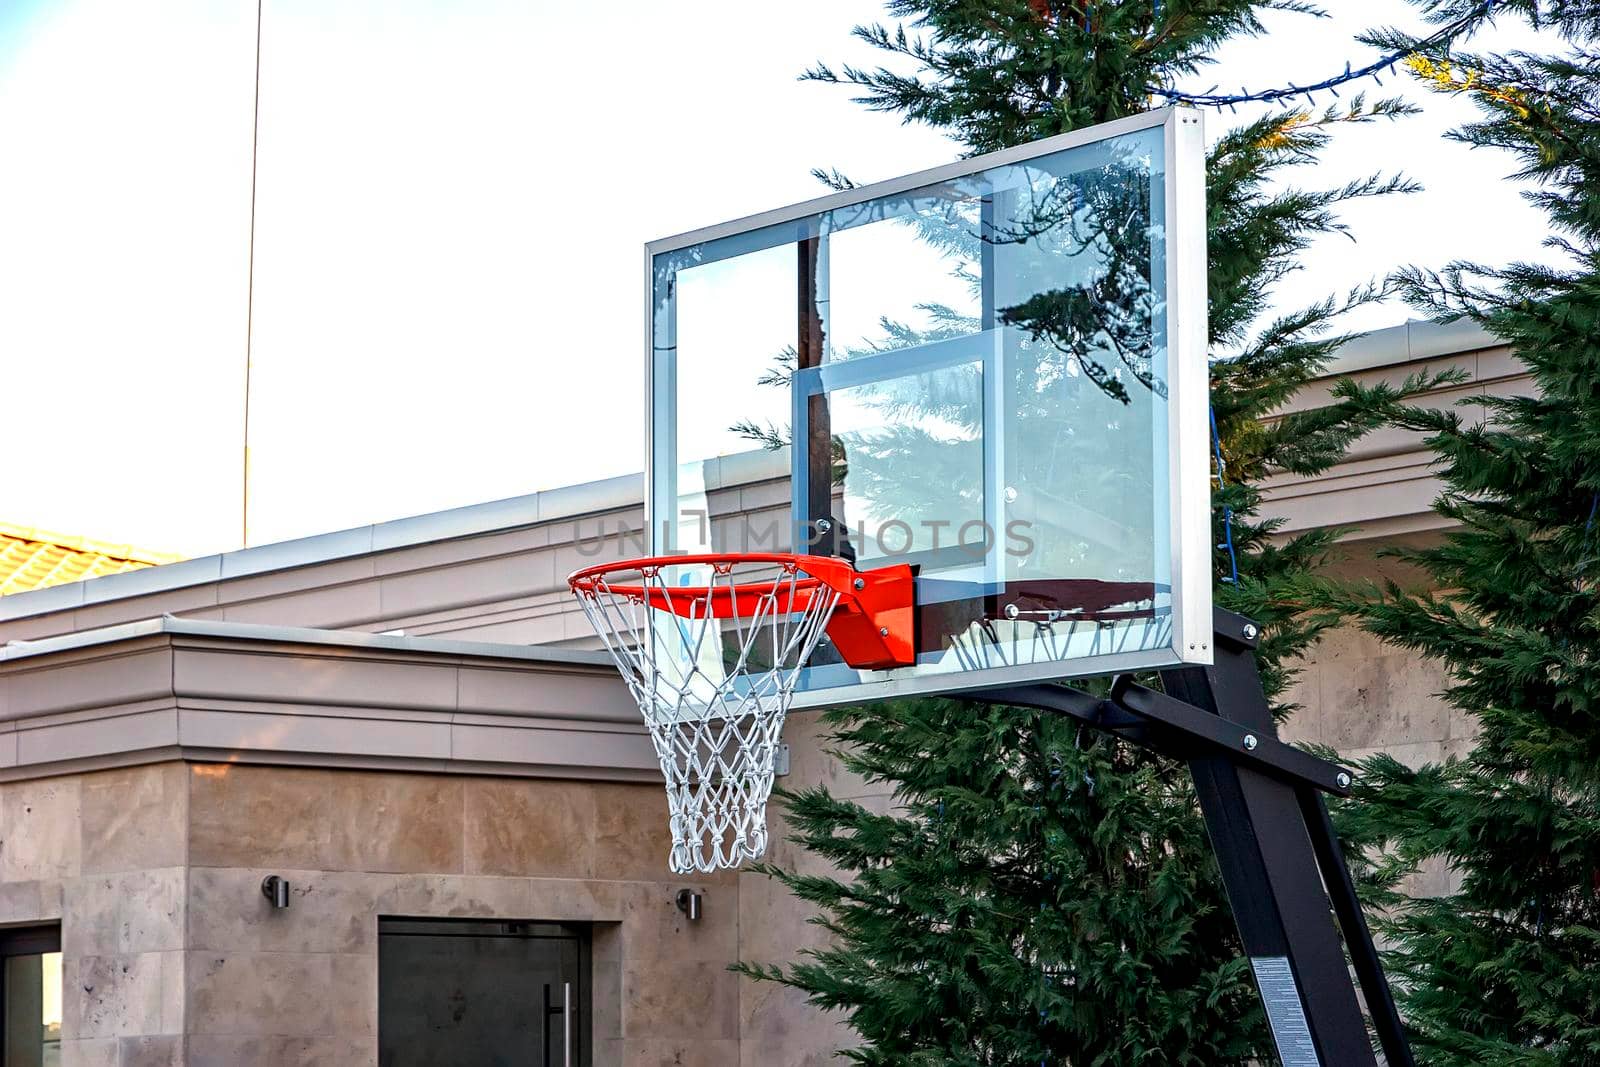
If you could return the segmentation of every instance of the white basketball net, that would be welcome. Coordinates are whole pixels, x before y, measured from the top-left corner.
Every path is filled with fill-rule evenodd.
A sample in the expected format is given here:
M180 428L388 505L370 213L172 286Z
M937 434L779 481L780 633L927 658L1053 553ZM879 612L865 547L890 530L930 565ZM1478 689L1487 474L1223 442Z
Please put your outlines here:
M768 842L765 815L783 723L801 667L807 663L840 596L824 583L804 593L811 582L794 563L763 564L753 576L735 573L735 561L693 566L620 568L574 590L584 611L603 640L644 714L667 785L672 841L670 868L676 873L710 872L762 857ZM738 607L729 618L714 618L712 607L718 597L730 598L739 587ZM693 571L693 587L669 582L663 571ZM677 613L665 608L670 596Z

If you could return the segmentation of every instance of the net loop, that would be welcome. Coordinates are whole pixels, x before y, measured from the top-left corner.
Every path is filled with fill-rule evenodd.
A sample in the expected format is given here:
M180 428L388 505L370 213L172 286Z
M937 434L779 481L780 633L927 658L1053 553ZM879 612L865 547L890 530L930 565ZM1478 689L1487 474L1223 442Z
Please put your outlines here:
M767 848L766 805L771 792L782 728L797 682L841 599L840 590L806 571L803 560L772 555L654 559L586 568L568 580L584 612L605 644L642 711L667 788L672 844L668 862L674 873L711 872L761 857Z

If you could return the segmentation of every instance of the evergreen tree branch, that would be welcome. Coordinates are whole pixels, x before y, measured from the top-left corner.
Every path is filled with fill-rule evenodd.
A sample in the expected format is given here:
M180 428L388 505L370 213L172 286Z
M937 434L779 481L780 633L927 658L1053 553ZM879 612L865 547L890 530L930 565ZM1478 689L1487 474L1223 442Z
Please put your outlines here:
M1436 272L1413 267L1397 275L1396 287L1412 304L1441 319L1470 318L1512 347L1534 383L1527 395L1476 395L1448 409L1422 408L1387 387L1340 383L1338 398L1383 411L1388 424L1425 435L1443 488L1433 508L1450 531L1437 543L1396 547L1390 554L1426 585L1309 583L1307 601L1357 615L1368 632L1444 667L1443 701L1473 730L1469 748L1450 758L1410 768L1384 755L1363 760L1355 801L1338 812L1340 825L1369 864L1362 881L1391 910L1381 924L1403 1009L1416 1032L1418 1060L1432 1067L1501 1062L1572 1067L1600 1062L1600 698L1593 666L1600 657L1600 590L1595 579L1600 486L1600 347L1595 342L1600 315L1600 194L1600 67L1593 52L1600 16L1593 4L1513 0L1498 6L1562 32L1575 45L1569 55L1420 56L1410 66L1425 86L1472 100L1482 117L1454 134L1465 143L1512 153L1558 236L1548 245L1567 262L1493 267L1458 262ZM1398 879L1440 865L1453 871L1455 886L1439 898L1403 893ZM1470 9L1460 0L1425 3L1431 18L1453 18Z

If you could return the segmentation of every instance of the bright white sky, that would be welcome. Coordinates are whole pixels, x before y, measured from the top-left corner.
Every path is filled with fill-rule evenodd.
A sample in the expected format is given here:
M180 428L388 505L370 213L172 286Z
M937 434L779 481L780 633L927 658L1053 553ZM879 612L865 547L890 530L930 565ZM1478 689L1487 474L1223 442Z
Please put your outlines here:
M819 194L808 169L822 164L867 182L949 161L960 149L937 135L850 104L848 91L795 81L815 59L871 61L847 31L881 11L875 0L571 4L531 0L265 0L254 300L251 544L310 534L634 471L642 462L643 242ZM5 464L0 470L0 520L194 554L239 547L255 0L0 0L0 371ZM1463 103L1425 96L1399 76L1385 81L1428 105L1428 115L1388 128L1351 131L1303 182L1330 185L1376 168L1403 170L1427 184L1426 194L1348 210L1354 238L1319 243L1283 298L1293 304L1384 274L1395 265L1536 255L1543 224L1504 180L1510 160L1443 142L1438 134L1470 113ZM1203 82L1260 87L1332 73L1368 54L1349 38L1374 23L1406 19L1402 0L1343 0L1334 19L1275 18L1271 38L1230 47ZM1392 305L1354 315L1352 328L1391 326L1408 312ZM1529 44L1509 23L1493 43Z

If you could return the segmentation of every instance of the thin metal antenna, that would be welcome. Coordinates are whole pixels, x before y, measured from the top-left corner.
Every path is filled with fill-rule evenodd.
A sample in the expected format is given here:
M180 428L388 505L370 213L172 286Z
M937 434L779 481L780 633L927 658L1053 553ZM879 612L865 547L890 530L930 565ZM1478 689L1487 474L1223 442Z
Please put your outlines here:
M249 545L250 434L250 409L253 349L253 286L256 213L257 157L258 152L261 55L261 36L263 0L258 0L256 30L249 229L248 245L246 348L244 391L241 530L241 548Z

